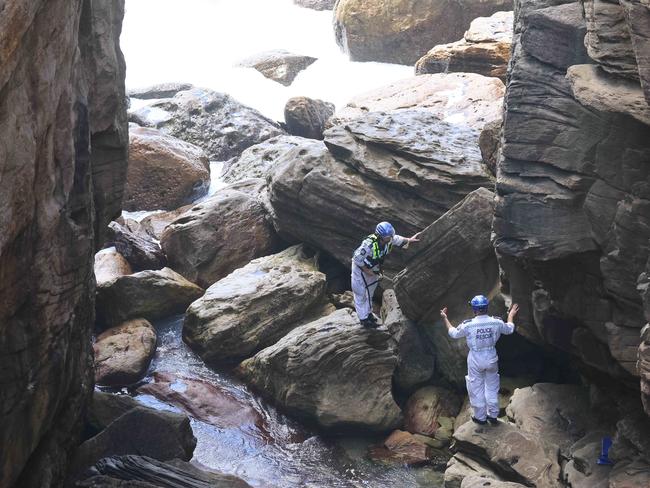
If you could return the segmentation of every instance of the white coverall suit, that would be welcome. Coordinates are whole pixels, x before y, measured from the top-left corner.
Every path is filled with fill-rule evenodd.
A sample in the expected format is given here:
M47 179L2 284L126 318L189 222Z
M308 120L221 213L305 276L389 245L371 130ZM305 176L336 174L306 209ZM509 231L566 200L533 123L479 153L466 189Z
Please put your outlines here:
M372 298L376 288L380 279L381 265L385 256L392 250L392 246L405 247L408 242L406 238L395 234L391 242L383 246L379 243L379 239L376 236L372 235L366 238L356 250L352 258L351 273L351 285L354 298L355 309L360 320L367 319L372 310ZM361 269L363 267L375 273L373 278L365 275Z
M497 419L499 412L498 394L500 385L500 380L498 372L498 357L495 346L501 334L508 335L514 333L514 323L504 323L501 319L484 315L479 315L464 322L457 327L452 327L448 333L451 338L456 339L464 337L470 350L467 360L468 372L466 379L466 384L470 402L476 419L484 421L487 416Z

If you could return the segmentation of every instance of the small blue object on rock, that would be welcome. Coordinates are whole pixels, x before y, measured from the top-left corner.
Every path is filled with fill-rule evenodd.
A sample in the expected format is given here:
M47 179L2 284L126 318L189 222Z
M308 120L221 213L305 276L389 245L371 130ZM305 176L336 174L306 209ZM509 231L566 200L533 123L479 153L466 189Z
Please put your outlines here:
M612 461L608 457L608 453L610 448L612 444L612 440L611 437L604 437L602 440L601 449L601 453L597 461L597 465L613 465Z

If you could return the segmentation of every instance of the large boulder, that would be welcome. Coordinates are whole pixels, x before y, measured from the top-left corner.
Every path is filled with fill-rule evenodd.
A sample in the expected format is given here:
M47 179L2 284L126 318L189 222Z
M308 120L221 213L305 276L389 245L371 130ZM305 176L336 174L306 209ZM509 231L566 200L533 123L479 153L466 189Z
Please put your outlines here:
M516 389L506 410L508 416L520 430L537 436L550 444L558 446L562 451L567 449L591 431L597 428L606 431L610 428L614 429L614 419L608 425L593 414L587 389L577 385L563 384L539 383L532 386Z
M127 455L106 457L98 461L89 472L92 476L85 480L77 483L76 487L99 488L158 488L162 486L166 488L251 488L249 484L235 476L221 473L214 470L207 471L200 469L191 463L177 459L162 462L146 455L132 455Z
M646 99L650 104L650 15L650 9L647 3L642 0L624 0L620 2L623 8L635 55L641 84L645 94Z
M195 205L172 221L165 229L161 238L161 246L167 256L169 265L188 279L204 287L208 287L234 270L246 264L252 259L269 254L277 250L279 244L273 228L267 217L267 213L257 194L261 188L261 180L253 180L239 186L224 188L211 198Z
M210 181L209 163L206 153L197 146L173 137L153 128L132 127L129 132L129 163L124 201L124 209L132 211L139 210L172 210L191 202L207 193Z
M245 150L238 158L234 158L225 163L222 179L228 183L233 183L248 179L253 179L260 178L265 180L272 167L275 165L281 155L290 148L298 146L304 142L302 137L283 135L268 139Z
M293 0L293 3L302 7L308 8L316 10L332 10L337 0Z
M486 463L480 461L461 452L456 452L448 463L444 475L444 488L461 488L462 483L465 478L479 478L486 481L493 482L504 480L499 474Z
M154 328L147 320L141 319L131 320L105 331L97 337L93 345L95 356L95 377L96 383L103 386L120 387L132 384L144 377L155 351L157 336Z
M442 120L454 125L466 125L481 130L486 123L501 119L504 92L505 88L501 80L472 73L451 73L449 74L425 74L400 80L356 96L334 114L329 123L331 125L343 124L349 120L364 116L370 112L389 112L418 109L422 109L432 113Z
M486 76L497 77L505 82L507 67L511 51L513 28L513 12L497 12L489 17L481 17L474 19L461 40L452 43L437 45L416 62L415 69L417 75L425 74L458 72L475 73Z
M103 430L115 420L125 413L135 408L143 406L142 404L128 395L108 393L95 390L93 394L86 413L86 423L90 428L98 433Z
M326 276L318 270L317 257L308 257L303 246L297 245L277 254L256 259L245 266L236 270L207 289L205 295L188 307L183 326L183 339L208 362L215 362L246 358L263 348L273 344L322 306L325 300Z
M353 61L377 61L412 65L433 46L458 40L468 28L472 20L478 17L490 15L499 10L512 10L512 2L508 0L500 0L448 2L441 0L339 0L335 6L334 19L334 26L337 43L347 52Z
M285 86L290 86L293 82L298 74L317 60L316 58L304 55L300 55L289 52L285 50L272 50L256 54L239 62L238 66L253 68L266 77Z
M97 300L96 305L98 322L108 326L115 325L134 318L145 318L149 320L154 320L185 311L188 305L204 294L204 290L184 278L169 268L153 271L144 271L129 275L119 277L108 283L97 290Z
M454 340L449 338L438 311L447 305L450 320L456 324L471 316L471 310L467 305L467 299L479 292L490 295L496 292L499 276L498 264L491 242L491 220L494 209L494 194L487 189L481 188L469 194L466 198L424 230L405 267L395 278L393 282L398 300L406 316L417 322L428 338L436 354L436 370L448 379L462 386L465 380L467 347L464 340Z
M280 234L325 250L345 266L349 266L351 254L362 238L370 233L378 221L387 220L393 223L399 234L409 236L429 225L476 188L493 185L490 177L483 165L476 142L478 134L471 129L451 126L425 111L414 110L390 113L373 113L325 131L325 145L316 141L305 141L302 145L288 149L274 166L269 177L269 200L272 207L274 224ZM394 272L402 267L404 253L395 252L386 263L387 271Z
M73 456L71 474L72 478L78 478L83 470L90 467L102 458L115 455L139 454L163 461L179 458L188 462L191 458L196 444L188 416L171 412L159 411L143 407L138 407L128 411L111 423L107 428L78 447Z
M138 395L151 395L161 401L179 408L192 417L215 426L220 429L237 428L268 430L263 416L251 406L224 389L216 385L200 379L183 377L168 373L154 372L153 377L154 381L139 387L137 391Z
M416 391L409 399L406 404L404 411L405 422L403 427L409 432L444 439L444 437L436 436L439 430L444 430L447 426L450 436L455 416L459 413L462 403L461 398L452 391L444 388L433 386L427 386Z
M174 210L154 212L143 218L140 222L141 227L147 234L155 239L160 240L165 229L169 225L181 215L190 210L193 205L187 205Z
M283 133L279 125L265 117L257 111L238 102L229 95L205 89L194 88L178 92L173 98L159 100L147 106L131 111L131 119L140 125L157 128L164 132L204 149L211 160L223 161L238 155L247 148L269 138Z
M289 99L285 105L284 112L285 123L287 131L293 135L307 138L323 140L323 131L327 121L334 113L335 108L333 104L321 100L304 97L294 97Z
M567 351L606 374L627 379L634 373L641 328L646 322L636 284L650 254L650 142L647 125L631 116L629 98L615 96L610 88L624 84L602 84L601 69L588 66L568 67L583 50L582 34L585 28L580 5L569 6L532 2L524 3L518 21L522 37L513 50L505 103L504 125L496 189L498 197L493 225L494 242L510 295L521 306L516 329L529 340ZM630 58L619 4L596 1L585 3L588 53L611 75L627 76Z
M597 462L602 452L602 439L610 434L606 431L596 431L587 435L571 446L566 455L568 459L562 470L562 478L565 483L573 488L609 488L609 477L612 467L605 465L599 465Z
M381 445L370 448L368 453L371 460L385 464L391 465L392 464L414 466L425 464L431 460L432 455L431 448L427 443L427 437L399 430L395 430Z
M392 396L392 377L397 361L391 337L384 331L376 329L369 330L359 326L358 317L348 309L340 309L326 317L296 328L275 344L261 351L240 365L239 370L247 382L292 414L315 421L323 427L334 429L362 428L379 431L386 431L398 426L401 420L401 413Z
M97 286L101 286L110 281L120 276L131 274L132 270L128 261L117 251L115 247L110 247L97 252L95 255L94 270Z
M395 386L405 392L409 392L430 379L434 372L434 364L435 358L423 340L415 323L409 319L403 314L393 290L386 290L382 297L382 306L381 311L382 323L393 337L397 345L398 362L393 379Z
M167 260L158 243L142 229L138 228L136 232L132 230L126 225L122 225L117 222L111 222L108 227L108 237L110 241L119 253L126 259L133 269L137 271L155 269L159 269L165 266Z
M557 488L559 484L560 468L558 461L558 451L557 447L547 443L536 435L521 431L513 425L501 422L496 426L479 426L471 421L463 425L454 432L455 448L459 451L478 460L500 474L505 480L539 488Z
M144 100L153 99L171 98L181 91L192 89L194 86L188 83L172 82L163 83L137 88L130 88L126 93L128 97Z

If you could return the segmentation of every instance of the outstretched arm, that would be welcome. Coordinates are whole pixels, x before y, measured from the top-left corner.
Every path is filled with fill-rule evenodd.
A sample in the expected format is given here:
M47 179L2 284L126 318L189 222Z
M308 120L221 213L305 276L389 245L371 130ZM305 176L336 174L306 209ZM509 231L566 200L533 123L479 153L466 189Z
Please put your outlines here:
M447 327L448 332L455 327L453 327L453 326L448 319L447 314L447 307L444 307L441 311L440 309L440 314L446 327Z
M513 333L515 328L514 319L518 312L519 308L518 304L513 304L509 311L508 315L508 319L506 324L504 324L502 332L507 335Z
M394 237L394 245L404 248L408 248L409 244L413 242L419 242L419 238L420 232L418 232L411 237L395 236Z

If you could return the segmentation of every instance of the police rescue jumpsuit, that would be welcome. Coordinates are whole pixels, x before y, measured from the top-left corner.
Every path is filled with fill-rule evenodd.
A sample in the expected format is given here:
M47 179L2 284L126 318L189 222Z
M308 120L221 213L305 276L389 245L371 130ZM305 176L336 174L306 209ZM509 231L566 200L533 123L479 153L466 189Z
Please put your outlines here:
M381 266L386 255L389 254L393 246L401 247L405 247L408 242L406 238L398 235L394 235L392 241L383 246L380 244L379 239L374 233L366 238L356 250L352 258L351 273L351 283L354 299L355 309L360 320L365 320L370 314L372 310L372 298L379 281L381 270ZM375 274L372 278L364 274L361 268L363 267L370 270Z
M452 327L447 334L454 339L465 337L470 351L467 358L468 372L466 379L466 384L470 402L476 419L481 420L486 420L486 416L497 418L499 413L499 406L498 395L500 384L500 380L498 372L498 358L495 346L501 334L509 335L513 333L515 327L513 323L504 323L501 319L484 315L478 315L472 319L463 322L457 327Z

